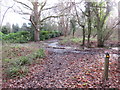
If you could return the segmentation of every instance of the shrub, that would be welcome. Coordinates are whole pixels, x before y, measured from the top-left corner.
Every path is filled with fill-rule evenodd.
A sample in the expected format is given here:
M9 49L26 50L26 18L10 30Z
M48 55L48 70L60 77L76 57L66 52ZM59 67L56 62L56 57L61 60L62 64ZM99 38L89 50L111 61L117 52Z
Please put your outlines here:
M1 31L0 33L0 40L2 40L2 38L4 35Z
M40 31L40 40L44 40L49 39L49 31Z
M56 37L59 37L61 34L61 32L55 30L51 31L42 31L44 30L40 31L40 40L44 40Z
M10 27L6 26L4 26L1 28L1 32L5 34L11 33L10 32Z
M11 33L4 36L3 39L14 43L23 43L28 42L31 38L30 32L26 31L22 31L15 33Z

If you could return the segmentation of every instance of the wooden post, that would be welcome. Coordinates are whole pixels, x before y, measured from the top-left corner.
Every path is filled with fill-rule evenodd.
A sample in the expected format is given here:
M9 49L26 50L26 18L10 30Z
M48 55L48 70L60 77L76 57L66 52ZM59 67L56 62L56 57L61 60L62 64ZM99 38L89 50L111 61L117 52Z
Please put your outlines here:
M120 40L120 35L119 37L120 33L120 0L118 3L118 18L119 22L118 27L118 43ZM120 57L118 57L118 63L120 63ZM118 69L120 69L120 64L118 64Z
M109 53L106 53L105 61L104 65L104 69L103 80L108 80L108 76L109 66L109 57L110 59Z
M118 41L120 41L120 35L119 37L120 31L120 0L118 3L118 22L119 20L118 29Z

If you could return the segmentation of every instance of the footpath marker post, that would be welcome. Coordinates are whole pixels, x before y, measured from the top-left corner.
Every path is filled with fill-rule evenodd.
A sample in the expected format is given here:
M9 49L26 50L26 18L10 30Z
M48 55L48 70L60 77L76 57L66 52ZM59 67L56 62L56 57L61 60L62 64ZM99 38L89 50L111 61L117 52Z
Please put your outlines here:
M110 56L109 53L106 53L105 59L104 68L103 80L108 80L108 76L109 66L109 60Z

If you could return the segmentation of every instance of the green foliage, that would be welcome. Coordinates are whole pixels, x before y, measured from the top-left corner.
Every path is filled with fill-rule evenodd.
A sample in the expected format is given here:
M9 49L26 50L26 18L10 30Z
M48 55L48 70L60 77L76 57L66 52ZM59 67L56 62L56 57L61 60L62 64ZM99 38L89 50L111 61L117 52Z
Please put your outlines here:
M82 42L82 38L71 38L71 42L75 43L79 43Z
M10 32L10 28L6 26L3 26L1 30L2 33L7 34Z
M40 31L40 40L45 40L50 38L49 35L49 31Z
M73 37L75 38L71 37L65 37L67 38L62 38L64 39L59 42L61 44L70 43L74 43L78 44L82 42L82 38L78 37ZM96 38L92 38L89 40L93 41L96 41ZM85 38L86 40L88 39L86 38Z
M15 77L15 76L19 75L20 68L18 66L14 67L13 66L9 68L5 71L7 75L7 76L11 77Z
M2 38L4 35L1 31L0 33L0 40L2 40Z
M32 62L34 62L32 61L38 58L44 58L45 57L45 53L43 49L41 47L38 51L33 54L31 54L27 56L22 56L19 58L14 62L13 61L13 65L21 66L29 64Z
M30 32L26 31L19 31L21 32L14 33L10 33L4 36L3 39L14 43L24 43L28 42L31 38Z
M28 32L30 31L20 31L15 33L11 33L4 35L1 31L0 35L0 39L2 39L3 36L3 40L13 43L25 43L31 40L32 42L34 39L34 34L33 36L34 31ZM40 40L46 40L52 38L61 36L63 34L61 32L57 31L53 30L55 31L40 31Z
M10 62L12 60L10 59L4 59L3 58L4 62Z
M24 56L20 57L17 61L16 59L16 64L21 66L24 65L31 63L30 62L28 57L27 56Z
M55 31L40 31L40 40L44 40L52 38L61 36L62 35L61 32L57 31L53 30Z
M35 58L41 58L45 57L45 53L43 49L42 48L38 50L34 55Z
M5 69L4 68L5 72L4 70L6 77L7 78L11 78L20 77L26 75L28 71L28 67L27 66L32 63L36 62L37 58L44 58L45 57L45 53L43 49L40 48L37 52L30 54L26 56L20 56L19 58L15 59L3 59L3 61Z
M6 76L8 78L13 78L18 76L22 76L26 75L28 71L27 67L23 66L24 67L16 66L12 66L8 68L7 68L6 72L5 70Z

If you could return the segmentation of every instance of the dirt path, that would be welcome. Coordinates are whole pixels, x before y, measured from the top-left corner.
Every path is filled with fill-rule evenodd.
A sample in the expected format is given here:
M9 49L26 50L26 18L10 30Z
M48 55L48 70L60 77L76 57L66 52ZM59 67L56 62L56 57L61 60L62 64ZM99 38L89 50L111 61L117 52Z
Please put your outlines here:
M71 52L71 50L70 49L67 49L65 51L64 50L59 48L60 50L58 50L58 48L54 49L54 47L51 48L49 47L49 48L45 48L48 51L48 54L47 57L44 59L44 61L42 62L42 64L35 64L35 65L31 66L31 68L30 68L30 73L28 74L29 75L23 78L20 79L15 79L14 80L12 79L3 84L3 87L8 87L8 88L40 88L40 87L44 87L44 88L53 88L54 86L55 88L67 88L70 87L70 88L75 88L76 86L77 88L103 88L103 87L107 87L107 88L118 88L119 86L117 78L118 78L118 74L117 71L116 71L117 69L116 68L117 68L116 63L117 63L117 58L112 56L114 58L114 60L113 59L110 59L112 64L110 67L112 68L110 69L110 78L109 78L109 81L110 83L104 84L104 83L102 83L101 79L102 80L102 73L103 73L103 63L104 63L104 58L103 58L104 56L103 54L100 54L104 52L103 50L95 50L91 52L95 52L95 53L90 53L89 54L85 52L88 52L92 50L87 50L85 51L84 49L83 51L79 51L79 52L75 53L74 52ZM58 50L57 52L59 52L59 53L56 53L56 49ZM52 42L51 40L50 42L46 42L46 43L49 43ZM62 50L62 53L61 53L61 50ZM82 52L81 54L80 52Z

